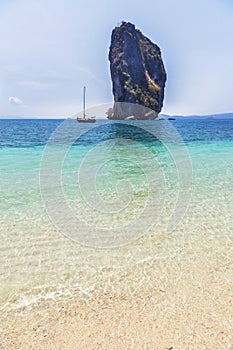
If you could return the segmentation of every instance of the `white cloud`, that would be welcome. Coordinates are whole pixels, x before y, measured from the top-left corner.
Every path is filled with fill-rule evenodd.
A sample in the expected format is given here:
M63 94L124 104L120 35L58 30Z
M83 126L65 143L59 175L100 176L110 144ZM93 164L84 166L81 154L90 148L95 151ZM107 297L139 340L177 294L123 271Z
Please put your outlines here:
M12 96L8 98L8 102L13 105L23 105L23 101L17 97L16 96Z

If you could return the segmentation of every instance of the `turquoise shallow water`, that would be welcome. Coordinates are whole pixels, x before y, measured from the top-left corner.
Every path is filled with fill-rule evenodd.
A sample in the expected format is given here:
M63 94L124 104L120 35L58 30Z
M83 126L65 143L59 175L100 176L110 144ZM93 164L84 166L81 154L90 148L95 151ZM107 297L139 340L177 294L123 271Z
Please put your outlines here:
M0 128L0 190L1 194L0 211L1 218L0 285L0 297L2 310L10 306L19 308L24 307L30 308L41 299L68 298L78 295L82 297L110 291L114 288L130 288L120 282L124 276L128 276L128 283L134 290L144 272L147 262L156 259L167 259L181 252L187 240L201 240L207 236L218 244L222 244L223 251L225 242L231 242L233 229L232 213L233 207L232 181L233 167L233 121L197 121L193 120L181 121L174 121L172 125L184 141L184 144L179 144L173 134L168 132L165 144L141 129L145 123L129 125L98 120L94 129L85 134L85 126L80 126L84 134L73 144L68 147L61 167L55 168L60 161L60 154L57 150L68 144L70 139L64 131L62 143L55 149L52 161L48 158L47 169L41 176L41 167L46 163L45 154L46 144L53 131L63 122L56 120L0 120ZM107 237L94 235L90 239L82 232L68 236L73 228L69 226L70 218L64 216L64 207L68 207L72 218L74 217L94 228L107 229L106 236L112 230L116 229L121 238L122 247L111 249L99 249ZM170 233L166 230L175 210L178 217L182 213L183 218ZM152 131L160 129L158 135L164 142L162 122L152 121L146 124ZM181 196L181 203L176 210L176 205L182 180L187 193ZM69 233L63 234L57 225L57 215L66 226ZM48 196L55 209L51 216L45 201ZM69 134L78 127L75 121L70 121ZM63 196L58 196L57 177L60 182ZM184 182L185 173L192 176L192 182ZM133 223L129 233L126 228L128 223ZM153 218L155 225L146 225ZM44 185L42 194L40 180ZM166 146L172 145L169 151ZM98 242L96 250L94 242ZM142 218L146 220L136 221Z

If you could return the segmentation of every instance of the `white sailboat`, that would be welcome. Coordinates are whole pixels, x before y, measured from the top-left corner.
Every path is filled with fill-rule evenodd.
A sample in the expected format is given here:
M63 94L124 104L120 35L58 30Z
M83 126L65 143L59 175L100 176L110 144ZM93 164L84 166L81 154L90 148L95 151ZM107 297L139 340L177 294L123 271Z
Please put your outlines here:
M84 85L83 92L83 117L77 117L77 121L79 122L86 123L92 123L96 122L95 116L94 116L87 118L86 115L86 105L85 107L86 99L86 88Z

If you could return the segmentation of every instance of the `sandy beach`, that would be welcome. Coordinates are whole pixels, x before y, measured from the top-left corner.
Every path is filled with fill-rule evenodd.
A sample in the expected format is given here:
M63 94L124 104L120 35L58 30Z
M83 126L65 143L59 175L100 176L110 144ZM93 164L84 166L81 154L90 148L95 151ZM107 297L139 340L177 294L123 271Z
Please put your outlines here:
M192 246L188 246L188 241L182 252L164 261L158 259L145 266L144 279L138 278L138 288L133 288L123 293L108 293L81 300L52 301L39 305L31 311L23 310L17 315L9 315L1 325L1 332L0 349L120 349L197 350L233 350L232 276L231 241L221 238L223 244L216 245L216 241L207 238L200 247L198 240L192 242ZM127 277L118 283L127 284Z

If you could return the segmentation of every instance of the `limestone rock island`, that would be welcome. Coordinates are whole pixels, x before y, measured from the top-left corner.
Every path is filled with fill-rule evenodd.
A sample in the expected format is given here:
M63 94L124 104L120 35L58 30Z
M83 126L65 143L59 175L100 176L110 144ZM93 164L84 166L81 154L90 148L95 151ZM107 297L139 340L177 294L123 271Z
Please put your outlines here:
M108 119L155 119L162 108L163 104L165 83L166 81L166 74L161 55L160 48L144 35L131 23L123 22L120 26L115 28L112 33L109 55L111 77L113 86L114 104L113 110L108 113ZM135 104L145 107L145 114L140 111L144 109L139 108L140 112L137 112L137 106L130 104ZM115 102L126 102L121 104ZM126 106L133 106L130 108Z

